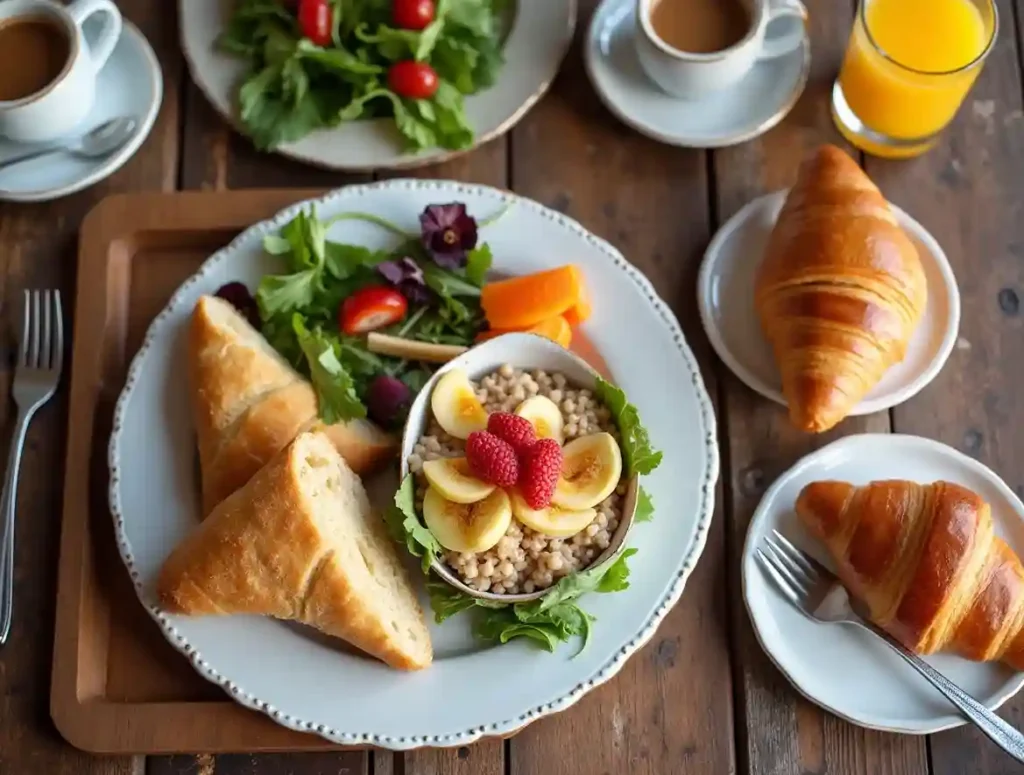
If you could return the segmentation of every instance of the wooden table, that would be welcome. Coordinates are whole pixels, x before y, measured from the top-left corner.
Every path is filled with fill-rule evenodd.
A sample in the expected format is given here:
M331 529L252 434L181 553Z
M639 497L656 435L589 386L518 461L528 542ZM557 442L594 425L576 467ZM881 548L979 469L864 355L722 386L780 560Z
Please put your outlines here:
M1024 317L1024 115L1022 105L1023 0L999 0L1001 38L956 122L936 149L916 161L891 163L865 158L863 165L889 198L919 219L943 243L957 274L964 304L959 344L937 380L913 400L888 413L848 420L820 439L793 431L780 408L748 390L712 355L695 310L695 281L701 254L717 226L755 196L791 184L798 160L822 140L841 143L830 121L827 98L851 26L853 0L812 0L813 71L808 91L781 125L755 141L712 153L659 146L622 126L601 106L585 76L578 48L570 54L552 92L508 135L459 160L414 173L507 187L571 215L616 245L649 276L682 321L717 407L723 461L715 518L703 557L680 602L649 645L632 659L618 677L561 715L536 723L510 741L491 741L458 750L424 752L149 758L94 758L75 751L59 738L47 716L61 474L66 424L66 388L38 415L29 432L22 474L16 580L18 611L12 642L0 654L0 775L242 775L505 775L722 775L726 773L870 775L1001 775L1022 770L968 727L926 738L876 733L842 722L797 696L757 646L740 598L738 559L747 522L766 486L801 455L846 433L896 431L936 438L984 461L1024 495ZM59 285L70 299L75 287L75 240L81 218L103 195L123 191L309 186L335 187L370 176L346 176L259 154L216 116L187 76L178 46L174 5L166 0L122 0L120 6L150 39L164 68L165 94L159 121L142 149L119 173L88 191L45 205L0 205L0 299L10 309L25 287ZM1015 726L1024 728L1024 696L1002 711ZM596 3L583 1L578 39ZM13 423L13 405L3 402L3 428Z

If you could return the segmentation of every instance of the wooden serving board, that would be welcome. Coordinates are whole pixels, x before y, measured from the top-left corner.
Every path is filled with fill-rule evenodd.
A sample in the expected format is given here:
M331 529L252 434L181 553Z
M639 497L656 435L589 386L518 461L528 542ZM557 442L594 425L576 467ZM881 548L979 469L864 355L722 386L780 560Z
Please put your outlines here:
M241 192L114 195L102 201L83 221L80 236L66 468L50 714L62 735L74 746L94 753L208 753L323 750L337 748L318 737L289 730L229 700L222 690L198 676L183 655L170 646L139 602L116 548L108 502L107 451L114 407L132 358L152 321L180 284L197 270L203 261L253 223L268 218L287 205L323 193L317 190L257 190Z
M246 228L293 203L319 195L323 191L294 189L112 195L98 204L83 221L80 238L66 468L50 712L59 731L74 746L93 753L122 754L214 753L340 750L320 737L288 730L228 699L221 689L198 676L185 657L167 643L140 603L117 551L109 507L107 452L114 408L131 361L152 321L182 282L196 272L202 262ZM572 349L607 377L607 366L585 338L577 334Z

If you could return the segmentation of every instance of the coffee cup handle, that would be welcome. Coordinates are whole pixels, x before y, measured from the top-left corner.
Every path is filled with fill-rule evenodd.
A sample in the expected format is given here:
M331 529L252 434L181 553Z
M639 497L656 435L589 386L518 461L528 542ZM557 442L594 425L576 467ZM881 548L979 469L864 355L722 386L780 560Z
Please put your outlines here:
M102 68L111 54L121 34L123 23L122 16L113 0L74 0L66 10L80 29L87 19L98 12L106 17L103 26L95 40L88 44L90 61L97 72Z
M784 34L771 37L765 36L758 58L762 60L775 58L788 54L801 45L807 34L808 11L800 0L768 0L767 19L766 27L770 27L773 22L787 17L800 20L800 24L790 24Z

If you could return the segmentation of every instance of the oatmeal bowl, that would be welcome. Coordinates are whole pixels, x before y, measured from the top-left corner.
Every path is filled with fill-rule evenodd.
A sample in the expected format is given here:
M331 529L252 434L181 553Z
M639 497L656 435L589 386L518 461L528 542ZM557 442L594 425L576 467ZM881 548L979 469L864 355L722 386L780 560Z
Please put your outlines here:
M459 593L482 603L520 603L538 599L571 577L594 577L623 554L641 494L632 454L637 447L622 440L642 433L644 454L652 454L635 412L621 392L579 357L549 339L526 333L509 333L485 341L444 365L428 382L411 406L402 439L401 486L395 504L404 502L404 541L409 549L423 558L424 567Z

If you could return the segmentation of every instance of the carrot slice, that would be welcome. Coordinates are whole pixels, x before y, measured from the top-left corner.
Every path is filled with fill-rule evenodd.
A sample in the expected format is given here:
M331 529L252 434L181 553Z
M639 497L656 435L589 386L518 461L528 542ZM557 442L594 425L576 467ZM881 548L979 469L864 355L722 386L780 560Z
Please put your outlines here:
M546 319L531 327L527 332L543 336L552 340L567 349L570 345L572 337L572 331L569 323L564 316L559 315Z
M582 277L581 271L580 276L579 294L575 305L563 314L571 326L576 326L587 320L592 315L592 306L589 295Z
M575 265L565 265L554 269L486 284L481 291L481 305L491 327L502 329L526 329L547 319L562 315L578 303L583 285L581 272Z
M559 315L541 321L535 325L524 329L491 329L481 332L475 337L475 341L482 342L504 334L520 332L536 334L550 339L568 349L572 339L572 333L571 326L564 316Z

